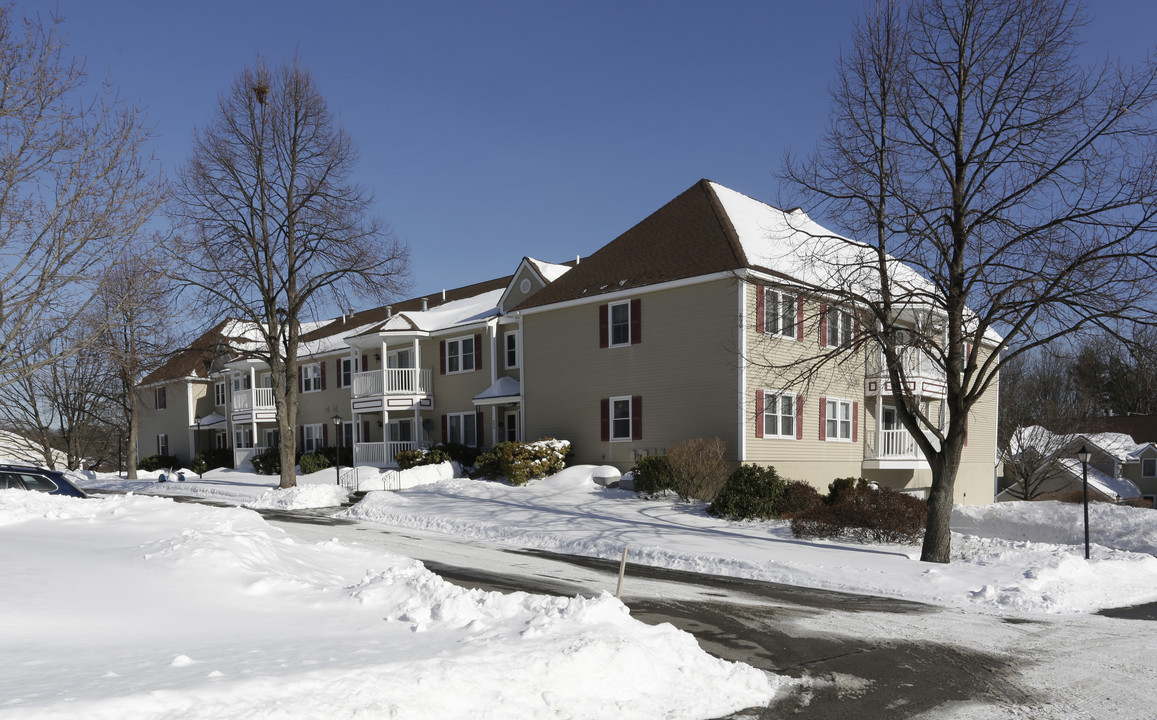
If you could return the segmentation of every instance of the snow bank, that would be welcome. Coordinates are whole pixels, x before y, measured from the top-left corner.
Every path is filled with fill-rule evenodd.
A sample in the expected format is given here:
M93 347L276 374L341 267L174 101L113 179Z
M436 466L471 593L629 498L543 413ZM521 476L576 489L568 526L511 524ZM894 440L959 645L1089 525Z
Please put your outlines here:
M953 510L952 531L979 537L1064 545L1084 545L1083 505L1053 501L1019 501L980 506L958 506ZM1108 548L1157 555L1157 514L1154 510L1094 502L1089 505L1090 543Z
M247 507L257 509L277 509L294 510L341 506L351 494L348 489L335 484L306 484L286 489L276 488L268 490L254 500L243 504Z
M445 582L415 561L338 543L305 544L270 526L252 511L179 504L166 499L126 496L81 500L17 491L0 491L0 543L22 551L0 554L0 636L0 698L0 718L338 718L377 717L572 718L715 717L771 701L777 679L746 666L707 656L691 636L666 625L649 626L634 620L614 597L562 598L465 590Z

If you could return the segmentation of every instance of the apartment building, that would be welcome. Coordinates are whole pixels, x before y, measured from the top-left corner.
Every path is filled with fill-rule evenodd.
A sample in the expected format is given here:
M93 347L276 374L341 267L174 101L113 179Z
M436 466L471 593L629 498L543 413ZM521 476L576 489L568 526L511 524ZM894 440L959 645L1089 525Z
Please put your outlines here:
M352 447L356 464L388 466L398 450L445 441L485 447L500 441L555 437L570 440L578 463L611 464L625 470L641 455L662 453L675 442L696 437L721 437L733 462L772 464L786 477L808 480L821 489L837 477L860 476L916 494L926 493L932 474L913 441L899 423L878 349L858 339L858 313L823 291L831 266L815 259L815 237L826 234L799 211L782 211L704 179L590 256L560 265L523 257L510 276L303 326L297 444L304 450L340 444ZM227 443L240 466L254 453L277 442L269 377L259 362L230 359L229 348L244 340L245 329L227 324L141 384L142 403L151 420L142 424L140 445L144 453L154 445L186 459L197 448ZM995 390L970 415L968 441L956 485L957 503L987 503L993 500L997 410ZM910 392L929 417L943 417L944 377L927 359L914 350L905 360Z

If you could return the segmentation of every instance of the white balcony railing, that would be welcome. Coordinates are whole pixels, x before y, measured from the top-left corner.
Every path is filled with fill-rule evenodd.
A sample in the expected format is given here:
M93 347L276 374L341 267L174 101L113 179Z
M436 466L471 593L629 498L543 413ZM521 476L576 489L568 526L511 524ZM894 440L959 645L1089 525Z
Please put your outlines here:
M234 468L241 468L243 465L250 464L254 455L264 452L269 448L259 446L250 448L238 448L234 449Z
M866 459L915 459L920 460L925 459L911 435L905 429L891 430L867 431L865 439L866 443L865 454Z
M383 467L394 464L394 459L397 453L406 450L414 450L427 445L416 441L393 441L389 442L354 443L354 465L368 465Z
M432 373L431 369L405 368L389 368L382 370L375 370L357 373L353 376L352 396L356 398L390 395L405 395L430 394L432 383Z
M232 407L233 411L273 410L274 406L273 388L257 388L255 389L234 391L232 398L233 402Z

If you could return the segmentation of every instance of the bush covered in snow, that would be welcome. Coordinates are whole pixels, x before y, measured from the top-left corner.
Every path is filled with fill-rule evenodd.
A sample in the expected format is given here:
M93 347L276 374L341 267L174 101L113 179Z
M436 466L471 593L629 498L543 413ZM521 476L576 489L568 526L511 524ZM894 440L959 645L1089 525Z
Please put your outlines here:
M791 520L792 534L799 538L846 538L862 542L915 543L922 539L926 522L926 504L923 500L886 488L875 489L851 488L840 491L832 501L797 513Z
M786 484L773 467L766 467L753 464L744 464L732 473L708 509L711 514L733 520L760 519L774 519L780 515Z
M150 472L165 469L179 468L181 465L179 458L175 456L158 454L145 457L138 462L138 469L144 471Z
M534 443L512 442L500 443L477 457L477 468L483 476L492 479L504 477L514 485L524 485L532 479L542 478L559 472L563 469L565 458L570 448L570 442L563 440L545 439Z
M402 450L395 454L395 461L401 470L406 470L427 465L436 465L450 461L449 455L440 446L427 449Z

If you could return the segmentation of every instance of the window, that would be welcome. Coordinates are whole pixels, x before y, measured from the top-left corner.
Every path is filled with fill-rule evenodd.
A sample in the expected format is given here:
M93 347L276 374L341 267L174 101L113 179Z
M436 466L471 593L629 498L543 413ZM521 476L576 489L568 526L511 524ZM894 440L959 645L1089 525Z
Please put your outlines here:
M1142 477L1147 478L1152 478L1157 477L1157 458L1142 458Z
M301 392L310 392L319 391L323 389L322 373L320 364L310 364L301 366L301 375L302 379Z
M776 290L767 289L765 296L763 321L764 333L772 335L777 335L794 339L796 335L797 309L797 299L795 295Z
M352 385L352 376L354 372L354 360L351 358L340 358L338 362L339 377L338 378L340 388L348 387Z
M796 393L768 391L763 394L763 437L777 437L793 439L796 437Z
M324 425L320 424L308 424L302 426L303 452L310 452L321 449L324 445L324 441L323 437L324 431Z
M247 390L251 388L251 379L249 375L235 375L232 381L233 391L238 392L242 390Z
M471 372L475 370L475 337L464 337L446 341L446 373Z
M214 398L215 406L220 407L226 405L226 384L223 380L214 384Z
M599 318L600 348L616 347L637 344L641 342L641 300L637 298L626 301L599 305Z
M248 427L243 428L239 428L235 430L235 447L239 449L253 448L253 437L252 428Z
M157 442L157 454L163 456L169 454L169 448L167 434L160 434L156 436Z
M517 337L517 331L506 332L504 337L505 361L506 368L511 369L519 367L519 363Z
M847 400L825 399L825 440L853 440L853 402Z
M477 414L473 412L450 414L445 416L446 423L445 428L448 442L461 444L472 447L476 447L478 443L478 427Z
M167 407L166 398L166 389L164 386L155 388L155 409L164 409ZM160 453L164 455L168 453Z
M601 426L601 437L603 441L626 441L642 439L642 396L619 396L600 400Z
M270 448L275 447L279 447L280 443L280 431L277 429L264 429L264 447Z
M824 318L826 329L826 336L825 341L827 346L848 348L852 347L853 333L853 317L848 313L834 307L827 309Z
M223 431L219 431L214 434L214 445L216 449L228 449L227 433Z

